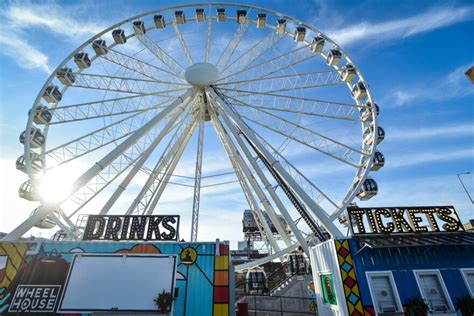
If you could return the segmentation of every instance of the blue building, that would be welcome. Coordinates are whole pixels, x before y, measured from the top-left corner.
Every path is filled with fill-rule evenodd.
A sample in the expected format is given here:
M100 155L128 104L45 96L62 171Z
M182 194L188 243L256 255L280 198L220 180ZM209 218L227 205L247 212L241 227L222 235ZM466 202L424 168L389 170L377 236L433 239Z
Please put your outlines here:
M474 298L474 233L463 231L462 226L451 231L440 231L445 228L440 224L437 231L383 233L362 229L363 234L356 230L351 238L328 241L318 245L312 249L313 276L315 281L319 315L408 315L412 299L419 298L428 306L428 314L453 315L462 315L457 304L467 297ZM389 227L389 222L385 220L372 227Z

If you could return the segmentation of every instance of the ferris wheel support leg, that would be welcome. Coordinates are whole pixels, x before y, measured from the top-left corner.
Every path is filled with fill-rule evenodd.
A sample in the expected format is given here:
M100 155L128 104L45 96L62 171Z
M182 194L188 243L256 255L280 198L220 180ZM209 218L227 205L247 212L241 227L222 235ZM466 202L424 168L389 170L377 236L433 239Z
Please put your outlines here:
M287 246L291 245L291 240L287 233L282 226L273 207L269 202L252 173L238 151L237 148L231 140L229 136L220 122L216 117L216 124L219 124L224 133L226 133L226 138L228 142L230 148L233 153L237 163L243 171L245 176L252 187L257 196L267 212L273 224Z
M48 208L42 205L37 211L12 231L1 239L3 241L14 241L18 240L34 226L34 225L42 220L51 213L53 212L53 208Z
M196 158L195 177L194 189L193 200L192 219L191 226L191 235L190 242L197 242L198 228L199 217L200 199L201 179L202 173L202 165L203 147L205 124L205 109L204 104L201 104L199 123L199 127L198 142Z
M153 200L145 207L145 215L151 215L159 201L159 200L169 181L190 139L193 134L195 129L197 125L197 121L194 121L192 127L187 132L184 139L172 161L165 170L165 176L161 182L160 182L158 187L154 194Z
M131 181L135 176L160 142L168 133L171 129L176 120L183 113L185 109L181 107L176 111L163 129L157 137L153 141L137 162L129 173L126 177L114 192L102 209L99 213L99 215L103 215L107 214L116 201L120 196L124 192Z
M300 197L304 204L305 204L316 213L319 214L318 219L330 234L334 238L343 236L339 230L329 218L324 210L313 200L306 193L298 184L287 172L283 167L260 142L255 135L232 109L228 105L213 89L209 89L212 98L217 101L216 104L219 112L230 117L234 123L268 161L271 165L280 175L292 190Z
M85 185L95 176L116 158L140 139L144 135L163 119L171 113L176 108L185 106L193 91L192 89L189 89L166 108L130 136L127 139L99 161L74 182L70 195L74 194L78 190Z
M259 192L259 187L254 185L256 184L251 181L251 174L244 164L238 162L240 157L229 137L218 119L216 114L212 108L209 108L209 113L211 114L212 122L225 148L234 169L237 177L245 195L254 214L257 214L257 219L262 227L267 243L269 243L276 252L280 251L280 248L274 237L268 224L248 184L252 185L254 192Z
M153 187L154 183L158 177L163 176L162 171L172 158L179 149L179 147L185 140L190 130L193 129L195 119L194 117L192 121L189 126L185 126L186 117L180 124L177 128L167 145L158 161L152 171L146 182L143 186L142 189L132 203L125 214L126 215L130 215L135 213L139 213L145 209L140 209L141 204L146 207L147 203L142 203L143 198L146 201L147 192L151 191ZM152 196L154 193L152 191ZM185 128L182 130L180 129Z
M309 251L306 240L294 222L287 210L278 196L272 188L271 184L263 172L258 166L256 162L253 158L250 152L240 137L237 130L227 116L223 115L222 117L245 155L260 179L264 186L266 190L269 194L273 200L293 232L297 240L303 249L303 250L309 257Z

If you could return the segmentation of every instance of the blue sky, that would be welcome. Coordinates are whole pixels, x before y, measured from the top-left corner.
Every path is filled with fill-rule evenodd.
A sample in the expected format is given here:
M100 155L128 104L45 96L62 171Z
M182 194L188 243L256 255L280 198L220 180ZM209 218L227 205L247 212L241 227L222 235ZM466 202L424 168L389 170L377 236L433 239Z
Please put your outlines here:
M473 64L474 48L474 7L470 1L415 1L379 1L259 1L257 5L282 12L315 26L341 45L363 73L381 110L380 121L386 132L386 138L380 147L386 158L386 166L374 175L379 185L379 195L367 202L357 204L375 206L424 205L454 205L463 221L474 218L473 207L455 175L467 171L474 172L474 87L463 74ZM192 2L186 1L86 1L78 3L67 1L5 1L0 4L0 127L0 167L2 176L0 180L0 231L8 231L27 217L36 204L17 198L17 188L27 177L15 169L14 162L23 150L18 137L26 124L27 114L37 94L53 69L71 52L84 41L108 26L131 16L163 6ZM209 210L228 208L230 212L203 214L204 238L239 239L242 197L233 192L238 189L234 187L222 193L209 193ZM470 193L474 197L474 176L462 175ZM189 197L185 200L171 201L175 207L189 208ZM180 165L181 171L191 171L193 155L184 158L191 166ZM336 171L332 176L334 186L339 175ZM219 147L217 141L207 149ZM256 1L239 1L254 5ZM228 167L223 163L222 172Z

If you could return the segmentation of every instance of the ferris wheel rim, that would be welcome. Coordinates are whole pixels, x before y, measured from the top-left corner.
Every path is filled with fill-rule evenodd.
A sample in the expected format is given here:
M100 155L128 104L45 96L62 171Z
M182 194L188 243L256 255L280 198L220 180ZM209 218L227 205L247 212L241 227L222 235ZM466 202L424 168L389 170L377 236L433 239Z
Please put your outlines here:
M322 32L311 26L287 15L276 11L260 7L242 4L217 2L210 3L200 3L172 6L149 11L121 21L115 24L90 38L77 48L60 63L48 78L38 94L28 118L26 131L28 136L33 125L34 110L39 105L44 92L46 88L54 79L57 72L72 59L72 57L94 41L114 29L124 24L155 13L167 11L174 9L201 6L205 6L209 7L219 5L234 7L250 8L273 14L277 16L286 18L317 33L321 34L324 38L337 47L343 54L348 63L353 63L347 53L331 39ZM359 178L357 185L348 191L348 193L341 202L342 203L337 211L343 210L346 205L352 200L360 188L363 182L370 172L370 168L371 162L376 151L377 136L376 132L378 124L378 120L375 114L372 123L374 130L373 134L374 138L369 149L370 155L366 157L365 168L358 168L354 179ZM26 161L26 168L30 181L34 182L34 175L31 168L30 151L30 143L27 141L24 146L24 153ZM371 90L367 84L367 100L373 105ZM357 76L364 82L366 82L361 72L357 69ZM45 138L47 139L49 124L45 125ZM41 153L44 154L45 150L46 142L41 147ZM108 47L112 48L119 44L113 43ZM340 71L340 67L334 66L336 72ZM64 86L63 91L65 92L70 86ZM349 89L352 87L350 83L346 83ZM132 33L128 38L137 36ZM78 69L78 73L81 73L83 69ZM327 57L321 53L320 55L324 58ZM360 105L358 100L356 100L357 105ZM93 60L99 56L93 56ZM363 122L360 126L364 127ZM363 166L361 157L361 166Z

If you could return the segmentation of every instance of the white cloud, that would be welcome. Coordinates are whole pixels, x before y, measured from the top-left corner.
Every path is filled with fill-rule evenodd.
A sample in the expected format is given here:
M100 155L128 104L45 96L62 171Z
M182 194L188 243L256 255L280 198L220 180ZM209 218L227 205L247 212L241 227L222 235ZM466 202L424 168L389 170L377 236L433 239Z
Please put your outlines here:
M0 44L2 44L3 48L0 52L5 55L12 59L20 66L27 69L32 69L39 68L45 71L49 74L51 70L48 64L48 56L47 56L36 48L31 45L15 33L5 34L9 31L1 28L0 33Z
M468 149L453 150L447 151L439 148L439 151L410 153L409 155L398 155L391 161L389 156L389 161L386 166L388 168L397 168L430 163L443 162L469 158L474 159L474 148L470 148Z
M432 81L430 84L416 87L407 87L399 88L389 93L389 99L385 100L385 104L392 104L396 106L402 106L419 101L443 101L465 97L474 94L474 90L469 80L465 77L464 72L472 65L464 65L457 68L445 76L444 78Z
M52 34L59 35L62 40L66 39L73 42L78 42L84 40L88 37L101 31L104 27L92 22L82 21L74 17L79 9L74 6L62 7L54 3L36 4L27 3L29 4L12 3L10 6L2 8L0 15L0 42L3 47L0 53L10 58L19 66L26 69L41 69L49 74L51 69L48 63L48 56L35 45L29 39L34 32L40 29L44 29Z
M448 7L434 8L420 14L405 18L376 23L364 21L360 23L335 30L329 30L327 34L340 45L345 45L357 43L361 41L384 41L399 38L406 38L421 33L445 27L468 20L473 20L474 6L465 6L467 7L450 8Z
M424 139L428 138L451 137L453 136L458 137L473 135L474 133L474 126L471 121L467 123L459 123L455 125L443 126L439 126L424 128L413 128L397 127L397 129L393 131L389 131L389 135L390 141L409 140Z

